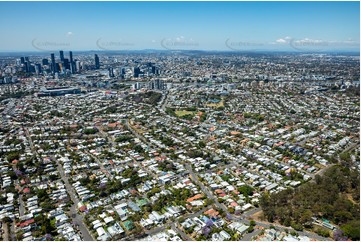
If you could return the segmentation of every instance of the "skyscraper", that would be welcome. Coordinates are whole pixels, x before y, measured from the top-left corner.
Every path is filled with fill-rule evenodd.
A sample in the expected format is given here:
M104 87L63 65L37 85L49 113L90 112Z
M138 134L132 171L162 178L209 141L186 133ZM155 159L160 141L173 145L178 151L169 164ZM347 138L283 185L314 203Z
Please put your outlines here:
M63 62L63 64L64 68L70 70L70 68L69 61L66 57Z
M114 71L112 67L111 66L108 70L109 72L108 76L109 74L109 77L114 77Z
M30 63L26 61L24 64L24 70L27 74L29 71L29 67Z
M76 71L76 67L74 62L73 59L72 51L69 51L70 68L71 73L74 74Z
M40 74L42 71L41 65L39 64L35 64L35 72L36 74Z
M43 59L42 61L42 65L49 65L48 59Z
M138 76L142 73L141 72L139 67L134 67L133 70L133 77L140 77Z
M81 70L81 62L80 61L76 61L75 64L77 73L78 72L82 71Z
M95 56L95 69L99 69L100 68L100 64L98 55L96 53Z
M22 57L19 59L21 60L21 64L24 64L25 63L25 59L26 58Z
M62 63L64 60L64 53L61 49L61 51L59 51L60 55L60 59Z
M55 57L54 53L51 53L51 70L53 74L55 73L57 69L56 68Z

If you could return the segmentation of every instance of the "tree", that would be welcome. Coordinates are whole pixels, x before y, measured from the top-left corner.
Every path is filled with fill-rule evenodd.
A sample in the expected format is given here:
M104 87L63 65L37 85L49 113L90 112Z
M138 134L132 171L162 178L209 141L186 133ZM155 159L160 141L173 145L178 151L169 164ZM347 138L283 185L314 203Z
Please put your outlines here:
M16 180L17 178L17 176L15 172L13 171L9 171L8 174L12 180Z
M16 151L14 152L9 153L6 157L9 162L11 162L16 159L19 159L20 157L20 153Z
M250 221L250 226L255 226L256 224L257 223L253 220Z
M360 240L360 221L358 220L354 220L350 222L341 226L341 228L344 232L344 234L353 240L358 241Z
M237 190L241 193L246 196L251 196L253 194L254 188L251 188L253 187L246 185L245 185L238 187L238 189Z
M10 223L13 221L7 216L5 217L1 220L5 223Z
M200 148L204 148L206 145L207 144L203 141L199 141L198 144Z
M347 239L347 237L345 236L343 231L339 229L336 229L333 233L333 239L336 241L346 241Z
M313 214L311 210L308 209L306 210L302 213L300 220L300 223L304 225L307 224L308 224L312 222L312 218Z
M323 237L329 237L330 236L330 232L328 230L324 229L317 229L315 232L319 235Z
M346 221L352 220L353 216L350 212L343 210L339 211L336 211L334 214L335 220L337 223L341 223L348 222Z
M291 227L297 231L302 231L303 230L303 226L300 224L299 223L291 222Z

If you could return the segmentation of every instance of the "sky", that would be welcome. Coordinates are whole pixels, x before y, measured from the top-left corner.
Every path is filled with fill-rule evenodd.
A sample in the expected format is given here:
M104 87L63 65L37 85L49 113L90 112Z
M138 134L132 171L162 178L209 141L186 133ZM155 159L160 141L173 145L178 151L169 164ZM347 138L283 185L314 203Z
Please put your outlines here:
M225 50L298 50L302 51L335 50L359 50L360 36L360 2L354 2L0 2L0 24L1 28L0 51L18 51L81 50L139 50L146 49Z

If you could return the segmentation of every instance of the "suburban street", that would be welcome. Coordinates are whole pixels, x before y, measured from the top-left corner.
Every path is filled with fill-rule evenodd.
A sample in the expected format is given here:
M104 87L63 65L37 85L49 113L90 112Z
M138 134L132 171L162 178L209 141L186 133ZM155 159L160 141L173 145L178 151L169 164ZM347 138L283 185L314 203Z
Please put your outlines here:
M77 205L79 201L76 194L75 193L74 189L69 182L59 161L54 157L52 158L55 159L55 160L57 164L57 168L59 173L61 177L64 182L66 189L73 203L71 207L70 208L70 216L73 221L74 224L77 224L80 231L84 240L89 241L94 241L94 240L87 228L87 227L84 223L83 216L79 214L78 213Z

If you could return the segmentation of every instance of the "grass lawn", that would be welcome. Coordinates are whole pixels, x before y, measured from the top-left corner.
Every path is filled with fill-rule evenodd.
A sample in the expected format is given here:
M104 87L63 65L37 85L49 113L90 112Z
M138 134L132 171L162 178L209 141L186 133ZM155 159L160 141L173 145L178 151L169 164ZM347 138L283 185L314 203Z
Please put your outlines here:
M220 107L224 107L224 100L223 99L218 103L207 103L206 106L211 107L216 107L216 108Z
M176 112L175 110L175 114L179 117L181 117L187 115L193 115L196 113L192 111L181 110L177 110Z
M316 164L313 166L319 167L317 168L322 169L326 167L320 164Z

